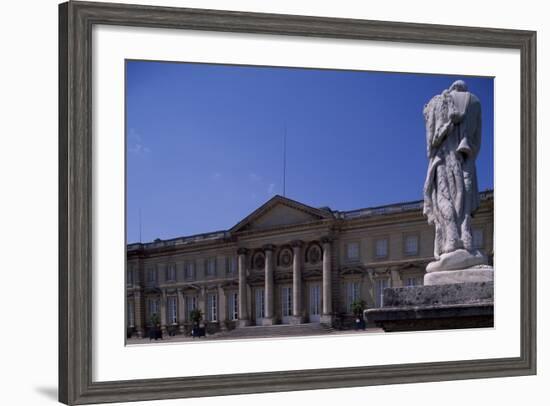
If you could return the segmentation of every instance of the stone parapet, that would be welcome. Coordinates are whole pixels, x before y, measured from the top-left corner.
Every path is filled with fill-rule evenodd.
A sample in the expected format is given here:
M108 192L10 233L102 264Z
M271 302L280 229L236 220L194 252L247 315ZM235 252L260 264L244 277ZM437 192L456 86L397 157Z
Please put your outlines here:
M416 306L431 306L457 304L468 304L493 301L494 287L493 282L477 282L475 283L467 283L440 285L407 287L397 288L385 288L383 294L383 307Z
M494 327L494 308L493 301L494 289L493 282L477 282L456 284L411 287L403 288L388 288L384 290L383 307L365 310L364 316L369 326L372 323L388 332L397 331L411 331L467 328Z
M458 284L478 282L493 282L494 276L494 272L493 267L486 265L480 265L471 268L427 273L424 277L424 285L439 285Z

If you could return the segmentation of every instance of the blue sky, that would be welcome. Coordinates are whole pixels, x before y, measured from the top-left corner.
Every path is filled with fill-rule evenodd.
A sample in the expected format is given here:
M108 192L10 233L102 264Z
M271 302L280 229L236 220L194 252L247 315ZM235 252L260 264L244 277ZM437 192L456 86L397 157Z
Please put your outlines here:
M493 78L306 69L137 61L126 61L127 203L127 242L139 241L139 214L141 210L141 240L165 239L229 228L276 194L283 194L283 141L286 128L286 196L315 207L328 206L338 211L420 199L427 165L424 123L422 109L432 96L439 93L457 79L463 79L482 102L482 147L477 163L480 189L493 188Z

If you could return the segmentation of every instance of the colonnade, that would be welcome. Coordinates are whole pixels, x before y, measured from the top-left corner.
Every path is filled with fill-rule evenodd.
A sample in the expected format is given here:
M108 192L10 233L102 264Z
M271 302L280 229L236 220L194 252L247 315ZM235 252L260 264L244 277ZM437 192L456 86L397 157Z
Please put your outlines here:
M303 322L302 275L302 249L305 244L301 241L293 241L291 244L293 257L292 262L292 314L289 319L291 324L298 324ZM265 256L264 267L264 316L261 321L261 325L271 325L276 323L274 308L275 301L274 296L275 292L274 275L275 264L274 253L276 247L270 243L262 247ZM322 309L321 322L330 323L332 319L332 286L331 257L331 241L328 237L322 240ZM251 324L251 316L249 312L249 302L247 285L248 259L250 250L245 248L238 248L238 259L239 312L238 326L243 327Z

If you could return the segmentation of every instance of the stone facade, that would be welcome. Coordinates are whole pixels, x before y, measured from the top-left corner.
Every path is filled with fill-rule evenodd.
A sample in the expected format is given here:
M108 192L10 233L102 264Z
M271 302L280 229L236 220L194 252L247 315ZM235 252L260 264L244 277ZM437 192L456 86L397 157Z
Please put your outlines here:
M422 285L427 264L434 259L434 232L423 217L421 201L348 211L339 211L328 208L314 208L281 196L275 196L229 230L153 242L129 244L127 250L126 286L127 304L127 330L129 336L146 337L152 321L157 321L163 334L189 334L191 327L190 312L200 308L208 332L258 325L312 323L326 323L335 328L349 328L354 320L350 303L363 299L368 309L382 306L382 293L385 288ZM481 206L472 221L474 244L491 259L493 254L493 192L487 191L480 194Z

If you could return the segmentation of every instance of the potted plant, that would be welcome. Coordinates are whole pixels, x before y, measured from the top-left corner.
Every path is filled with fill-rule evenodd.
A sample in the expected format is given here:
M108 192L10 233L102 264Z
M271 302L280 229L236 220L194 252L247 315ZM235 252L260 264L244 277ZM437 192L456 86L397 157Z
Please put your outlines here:
M159 316L155 313L151 315L150 319L150 323L151 327L149 333L149 338L150 340L154 339L157 340L158 338L162 338L162 336L160 328L160 320Z
M355 318L355 328L358 329L365 329L365 324L363 316L363 313L366 306L366 302L363 300L355 300L351 305L351 309L353 314Z

